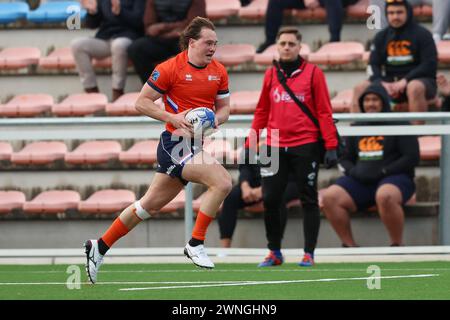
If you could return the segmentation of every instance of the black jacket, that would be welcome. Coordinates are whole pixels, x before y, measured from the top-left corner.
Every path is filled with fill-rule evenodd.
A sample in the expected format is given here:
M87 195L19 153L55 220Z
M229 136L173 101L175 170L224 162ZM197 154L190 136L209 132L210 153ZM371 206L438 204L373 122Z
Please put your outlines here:
M402 174L406 174L412 178L414 177L414 169L419 163L420 157L418 140L416 136L383 136L378 136L346 137L346 148L343 156L340 162L340 166L344 169L344 173L363 183L376 183L387 175ZM374 93L381 97L383 101L383 108L382 112L390 112L390 106L389 97L385 89L380 85L371 85L364 93L359 100L359 105L363 113L363 100L365 96L370 93ZM364 123L360 122L352 125L385 125L389 124L401 125L410 124L407 122L370 122Z
M121 0L121 10L118 16L114 15L111 10L111 0L98 0L98 9L97 14L93 15L88 14L86 18L86 25L90 28L100 28L94 37L101 39L106 40L122 37L125 37L133 40L143 36L144 32L143 25L143 17L146 0Z
M431 33L425 28L414 21L413 14L413 9L410 4L406 1L408 16L406 24L399 28L394 28L389 26L376 34L370 56L370 64L373 74L370 79L372 81L377 80L396 81L404 78L408 81L419 78L436 78L436 73L438 60L437 55L437 50Z

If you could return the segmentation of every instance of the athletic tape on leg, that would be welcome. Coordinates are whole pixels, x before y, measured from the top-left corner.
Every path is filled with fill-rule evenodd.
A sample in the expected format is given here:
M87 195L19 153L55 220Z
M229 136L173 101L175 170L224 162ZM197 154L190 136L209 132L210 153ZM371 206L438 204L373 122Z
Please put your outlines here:
M141 219L144 220L150 218L151 216L141 205L139 200L134 203L134 205L136 210L135 211L136 215Z

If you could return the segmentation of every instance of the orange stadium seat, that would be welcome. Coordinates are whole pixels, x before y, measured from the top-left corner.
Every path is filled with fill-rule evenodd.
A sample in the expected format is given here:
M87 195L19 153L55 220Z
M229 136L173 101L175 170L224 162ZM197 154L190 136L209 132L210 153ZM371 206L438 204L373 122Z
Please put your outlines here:
M238 13L239 17L242 18L255 19L259 19L265 17L268 4L268 0L253 0L250 4L244 7L241 7Z
M12 146L7 142L0 142L0 162L1 160L6 161L4 160L9 161L11 157L13 150Z
M251 114L255 112L256 106L258 102L260 94L260 91L240 91L231 93L230 100L230 108L231 114Z
M450 41L440 41L437 45L438 54L438 58L439 62L446 63L450 63Z
M132 191L128 190L117 190L107 189L105 190L101 190L94 193L87 199L84 201L80 201L78 205L78 211L86 213L116 213L121 211L127 207L136 200L136 196Z
M213 157L221 160L232 159L232 156L233 148L231 144L228 140L224 139L210 139L206 138L204 142L204 144L203 149L207 152Z
M275 59L279 59L279 57L276 45L275 44L270 46L263 52L258 54L255 54L254 58L254 62L257 64L262 65L271 65L273 60ZM311 52L309 45L305 43L300 44L302 45L301 49L300 54L304 59L308 60L308 57Z
M118 98L117 100L112 103L108 103L106 106L106 113L109 115L120 116L141 115L135 108L135 103L139 95L139 92L133 92L131 93L127 93Z
M230 16L237 15L241 7L240 0L206 0L206 14L208 18L213 19L217 19L226 18Z
M331 98L331 103L333 112L338 113L343 113L350 112L353 95L353 89L349 89L339 92L332 100Z
M256 50L254 46L249 44L225 44L227 45L218 46L217 50L215 54L215 58L226 66L233 66L245 63L246 62L252 61L255 55Z
M334 65L339 64L343 64L352 62L356 60L361 60L365 50L363 44L356 42L332 42L324 45L317 51L313 53L309 54L308 60L312 63Z
M73 164L94 164L105 163L110 160L117 159L121 151L121 146L119 142L115 141L88 141L79 145L76 149L71 152L68 152L65 156L65 162Z
M439 136L424 136L417 139L419 140L420 156L421 160L437 160L440 158L441 152L441 137Z
M346 14L348 17L357 18L362 19L360 18L365 18L369 16L369 14L367 11L368 7L370 4L370 0L361 0L359 1L353 5L348 6L346 9Z
M0 212L1 214L5 214L10 212L14 209L22 209L23 206L26 200L24 193L23 193L19 191L0 191Z
M35 116L44 112L49 111L54 103L54 100L52 96L47 94L22 94L14 97L9 101L7 103L0 106L0 116L15 117L22 117Z
M145 141L141 141L134 144L129 150L120 152L119 156L119 160L124 163L133 164L141 163L152 164L156 163L157 159L157 147L160 140L147 140Z
M25 202L23 206L24 212L29 214L50 213L54 214L63 212L68 209L77 209L80 201L80 196L78 192L70 190L52 190L43 192L36 196L33 200Z
M53 114L60 116L82 116L92 114L96 112L105 110L106 106L108 102L106 95L99 93L82 93L80 94L74 94L70 95L66 98L59 104L54 104L51 109Z
M17 47L13 48L7 48L3 49L0 53L0 69L18 69L22 68L27 67L34 64L38 64L41 55L41 51L37 48L33 47Z
M247 205L244 209L245 211L253 213L263 213L265 209L262 201L258 202L258 203L248 206Z
M62 48L56 49L49 54L48 56L40 58L39 62L39 66L44 69L73 69L76 67L74 59L70 47L65 47L67 48Z
M40 141L27 144L21 151L12 153L11 158L11 162L15 164L48 164L54 161L59 159L63 159L67 151L67 146L63 142L53 141Z

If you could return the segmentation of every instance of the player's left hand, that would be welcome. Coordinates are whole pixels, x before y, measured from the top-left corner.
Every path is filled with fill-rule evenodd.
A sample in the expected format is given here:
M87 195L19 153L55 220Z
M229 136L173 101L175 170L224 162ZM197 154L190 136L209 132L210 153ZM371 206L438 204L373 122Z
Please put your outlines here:
M329 169L337 165L338 160L337 153L335 149L331 150L327 150L324 157L324 163L327 169Z

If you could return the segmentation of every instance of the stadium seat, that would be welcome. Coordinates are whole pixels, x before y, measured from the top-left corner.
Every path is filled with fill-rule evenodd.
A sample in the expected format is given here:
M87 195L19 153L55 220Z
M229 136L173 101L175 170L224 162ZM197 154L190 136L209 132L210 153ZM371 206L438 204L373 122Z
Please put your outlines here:
M11 158L12 163L21 165L28 164L48 164L54 161L59 159L63 159L67 151L67 146L63 142L53 141L40 141L27 144L21 151L12 153Z
M240 8L238 14L240 18L246 19L260 19L264 17L265 17L268 3L269 0L253 0L249 5Z
M23 193L19 191L0 191L0 214L6 214L10 212L14 209L22 209L23 206L26 200L24 193Z
M257 54L254 55L254 61L256 64L263 65L271 65L273 60L275 59L279 59L279 57L276 45L274 44L267 48L264 52ZM305 43L300 44L302 45L301 49L300 54L304 59L308 60L308 57L311 52L309 45Z
M248 212L255 213L263 213L265 209L264 206L263 202L262 201L253 205L244 207L244 210Z
M119 142L115 141L88 141L79 145L76 149L71 152L68 152L65 156L65 162L73 164L96 164L105 163L110 160L117 159L121 151L121 146Z
M34 64L38 64L41 55L41 51L37 48L33 47L16 47L12 48L7 48L3 49L0 53L0 69L16 69L25 68L29 66Z
M444 63L450 63L450 41L446 41L440 41L437 45L438 54L438 58L439 62Z
M308 59L311 63L322 64L334 65L339 64L344 64L352 62L356 60L361 60L365 50L363 44L356 42L333 42L323 45L318 51L309 54Z
M184 208L186 198L185 195L185 191L183 190L181 190L179 194L171 201L165 206L159 210L159 212L165 213L177 211L178 210Z
M157 159L157 147L160 140L148 140L144 141L141 141L134 144L129 150L120 152L119 156L119 160L124 163L133 164L152 164L156 163Z
M253 60L256 51L254 46L249 44L225 44L227 45L218 46L215 54L215 58L226 66L233 66L245 63Z
M414 16L419 17L432 17L432 7L428 5L416 5L418 6L414 6L413 10Z
M208 18L213 19L217 19L226 18L232 16L237 15L241 7L240 0L206 0L206 14Z
M12 146L7 142L0 142L0 161L9 161L11 157L13 150Z
M292 15L302 20L317 20L324 21L326 18L326 10L321 7L317 7L319 8L309 9L296 9L292 10Z
M49 54L48 56L40 58L39 63L39 67L46 69L73 69L76 67L72 52L70 47L62 48L56 49Z
M80 17L82 21L87 13L85 9L81 9L79 1L52 1L43 3L35 10L28 12L27 16L27 20L31 22L38 23L57 23L66 22L67 18L73 15L74 11L68 10L72 7L78 7L78 11L80 12Z
M362 56L362 58L363 62L368 63L370 59L370 51L365 51Z
M115 101L106 105L106 113L109 115L118 116L122 116L141 115L135 108L135 103L139 95L139 92L133 92L131 93L127 93L121 96Z
M15 117L24 117L35 116L44 112L49 111L54 103L53 97L47 94L22 94L14 97L9 101L7 103L0 106L0 116Z
M78 211L85 213L116 213L121 211L127 207L136 200L136 196L132 191L128 190L116 190L109 189L105 190L101 190L94 193L87 199L79 202L78 207Z
M23 206L24 212L29 214L50 213L54 214L63 212L68 209L77 209L80 201L80 196L78 192L70 190L52 190L50 191L45 191L36 196L33 200L25 202Z
M15 22L22 19L26 19L29 8L28 4L25 2L15 2L11 3L0 3L0 24L6 24Z
M210 139L206 138L204 141L204 145L203 147L204 151L208 153L213 157L217 159L222 160L232 159L232 156L233 148L231 144L228 140L224 139Z
M439 136L423 136L418 138L419 141L420 157L421 160L438 160L440 159L441 151L441 137Z
M74 94L70 95L66 98L59 104L54 104L51 109L53 114L60 116L83 116L95 113L96 112L105 110L106 104L109 102L105 94L99 93L82 93L80 94Z
M230 109L231 114L251 114L255 112L256 106L258 102L260 94L260 91L240 91L231 93L230 102Z
M352 101L353 95L353 89L348 89L340 92L333 98L331 99L331 103L333 112L338 113L343 113L350 112L351 108Z
M348 6L346 9L346 15L351 18L364 19L366 18L371 14L367 12L368 7L370 4L370 0L361 0L359 1L353 5Z

